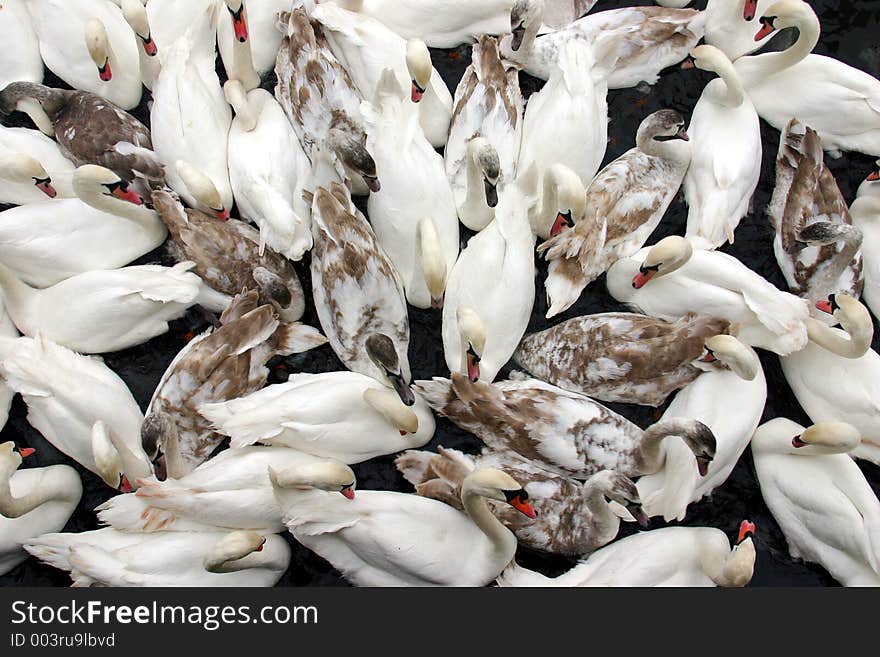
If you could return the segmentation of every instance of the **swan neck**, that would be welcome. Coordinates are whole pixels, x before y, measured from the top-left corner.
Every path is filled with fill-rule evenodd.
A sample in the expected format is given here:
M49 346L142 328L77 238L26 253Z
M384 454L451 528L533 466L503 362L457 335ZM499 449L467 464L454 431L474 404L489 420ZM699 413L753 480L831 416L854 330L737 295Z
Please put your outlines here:
M212 557L206 558L204 565L206 571L219 574L236 572L262 565L253 552L243 557L237 559L235 555L222 554Z
M872 336L872 331L867 335L863 335L864 331L856 330L859 327L845 326L843 331L833 328L814 318L808 318L807 329L809 339L816 344L837 355L848 358L858 358L864 355L869 348Z
M42 480L38 486L22 497L13 497L9 481L0 484L0 515L12 519L22 517L46 503L55 500L63 500L70 497L58 481L50 479L49 481Z
M791 67L803 60L812 52L819 40L820 32L818 22L805 17L800 17L796 26L799 33L796 42L784 51L763 54L756 56L761 65L760 73L765 77L772 75Z
M659 471L664 466L665 458L662 448L663 441L670 436L676 436L682 433L680 426L673 420L666 420L654 424L643 432L637 455L637 464L639 468L639 474L651 474Z
M466 214L470 216L481 217L485 220L491 214L492 210L488 207L485 196L483 176L475 157L469 149L466 155L466 188L465 205L467 208Z
M240 123L242 130L246 132L251 132L257 127L257 117L254 111L253 103L250 100L246 91L243 92L240 87L230 93L229 98L230 103L235 110L236 118Z
M719 58L719 60L713 63L714 70L724 82L726 88L726 92L723 98L724 104L730 107L738 107L744 102L745 96L744 88L738 74L730 61L725 58Z
M505 550L513 537L511 533L491 511L485 499L470 488L469 483L465 481L461 495L462 502L465 510L469 516L489 540L495 550L501 552Z
M594 485L587 481L583 487L583 494L584 504L590 512L595 525L603 530L609 529L618 526L619 520L612 511L605 497L604 491L599 487Z
M74 175L74 191L79 199L87 205L95 209L136 223L145 228L155 223L158 218L155 212L144 207L100 193L91 186L79 183Z
M549 172L543 176L543 186L542 203L539 215L541 222L540 226L548 223L552 225L559 207L559 200L558 185L552 174Z
M18 278L8 267L0 263L0 289L2 289L8 311L10 310L14 311L23 307L37 292Z

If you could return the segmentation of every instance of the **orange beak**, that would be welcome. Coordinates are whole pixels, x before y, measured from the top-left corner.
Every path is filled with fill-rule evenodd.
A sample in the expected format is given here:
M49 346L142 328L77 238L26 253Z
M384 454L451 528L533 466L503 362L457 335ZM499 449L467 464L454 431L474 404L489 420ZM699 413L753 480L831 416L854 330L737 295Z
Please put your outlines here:
M411 91L411 99L413 103L419 103L422 99L424 95L424 90L419 87L417 83L413 80Z
M870 182L879 181L880 181L880 169L877 170L868 175L869 176L865 179Z
M54 198L57 196L57 192L51 183L51 179L47 179L38 181L35 184L37 188L50 198Z
M108 57L105 61L104 65L98 69L100 79L105 82L111 81L113 76Z
M468 376L471 382L475 383L479 380L480 376L480 370L479 361L472 353L468 353L467 358L467 362Z
M524 501L518 496L510 500L510 504L519 511L531 519L537 518L537 514L532 505L528 501Z
M826 299L827 300L821 300L816 303L816 308L819 310L828 314L833 314L832 305L830 301Z
M700 359L700 362L710 363L718 361L717 360L713 353L709 352L708 352L705 356Z
M743 520L740 526L737 542L737 544L743 542L746 538L755 534L756 530L756 525L748 520Z
M248 29L244 3L243 1L241 6L237 12L230 11L232 18L235 37L241 44L248 40Z
M570 216L559 212L550 232L552 238L558 235L565 229L573 226Z
M119 186L112 190L112 195L120 199L131 203L135 205L143 205L145 200L136 192L126 187Z
M761 23L762 27L755 36L753 40L757 42L760 41L771 34L775 31L772 21L762 18Z
M349 487L340 491L343 496L350 500L354 500L355 498L355 492L353 488Z
M143 48L148 57L155 57L158 53L158 49L150 34L148 34L146 38L142 38Z
M230 217L230 213L228 209L224 207L220 209L211 208L214 217L222 221L227 221Z
M36 451L34 448L27 447L23 448L19 448L19 452L22 458L26 458L34 454Z
M746 0L744 8L743 15L744 20L751 21L755 18L757 10L757 0Z
M641 289L645 285L656 275L657 271L655 270L649 270L645 272L639 272L633 279L632 284L633 288L637 289Z
M123 493L129 493L134 490L126 476L123 474L120 479L119 491Z

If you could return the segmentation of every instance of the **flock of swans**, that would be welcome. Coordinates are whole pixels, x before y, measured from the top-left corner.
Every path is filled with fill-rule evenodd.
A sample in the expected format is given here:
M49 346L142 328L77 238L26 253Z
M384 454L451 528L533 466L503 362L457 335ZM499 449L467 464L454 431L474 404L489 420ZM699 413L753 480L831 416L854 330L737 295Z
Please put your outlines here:
M794 557L819 564L843 585L880 585L880 501L854 458L880 463L880 355L871 348L880 287L880 159L848 205L824 159L848 151L880 158L880 80L832 58L814 54L821 22L802 0L710 0L702 12L677 1L591 12L595 0L5 0L1 8L0 113L26 115L35 128L0 126L0 203L15 206L0 212L0 419L5 424L14 394L27 405L27 420L49 443L116 492L95 509L100 530L62 532L84 494L80 473L68 465L18 468L35 450L12 441L0 444L0 575L32 556L70 573L74 586L272 586L293 566L285 531L356 585L537 586L745 586L753 576L760 528L744 517L734 538L715 527L650 527L650 518L684 521L690 506L721 486L749 448L762 495ZM636 85L647 94L664 69L677 66L714 72L688 119L673 108L644 114L629 150L605 165L611 94ZM148 343L192 311L209 327L182 345L143 410L101 355ZM789 289L783 291L719 247L734 242L741 219L752 212L767 214L768 240ZM437 323L449 377L415 380L410 366L411 308L422 309ZM764 416L768 384L756 349L772 352L812 425ZM589 289L604 288L628 310L576 316L527 335L537 295L547 295L547 320L571 308ZM344 370L296 374L268 386L270 360L331 348ZM409 490L359 490L352 465L391 455ZM761 119L781 133L769 205L751 208L762 170ZM552 579L516 564L517 546L581 559L572 570ZM471 63L452 91L434 68L429 49L463 46L472 49ZM686 232L648 243L681 189L688 208ZM440 416L484 445L472 454L433 441ZM644 429L604 404L654 406L655 422ZM784 27L798 35L786 49L755 54ZM149 125L132 115L149 89ZM524 94L524 74L546 81L537 92ZM622 523L638 523L642 530L616 541ZM161 247L163 264L133 264ZM301 322L311 304L321 330ZM68 88L43 85L46 68ZM540 282L536 261L548 262L547 281Z

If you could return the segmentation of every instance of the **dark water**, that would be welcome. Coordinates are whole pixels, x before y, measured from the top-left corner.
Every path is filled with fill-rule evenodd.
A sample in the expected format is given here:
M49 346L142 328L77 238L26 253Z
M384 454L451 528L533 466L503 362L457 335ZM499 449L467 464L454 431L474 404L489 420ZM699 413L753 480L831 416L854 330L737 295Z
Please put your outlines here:
M682 526L717 526L734 539L740 521L746 517L757 524L757 561L751 586L836 586L835 582L823 568L790 560L784 538L762 499L748 449L725 484L707 498L690 506ZM609 93L609 143L605 160L606 164L633 146L636 128L644 117L661 108L674 108L688 117L710 75L700 70L667 70L657 84L648 89L617 90ZM880 0L814 0L810 3L820 17L824 31L815 52L837 58L880 78ZM772 252L773 233L764 214L774 184L774 163L780 135L762 121L764 156L761 180L754 201L754 210L738 227L735 245L722 248L782 289L787 289ZM170 332L136 348L105 356L106 363L127 383L141 407L145 409L164 370L184 344L187 331L200 331L207 325L201 313L193 312L173 324ZM85 489L82 501L64 531L78 532L99 528L92 509L113 494L97 477L69 460L27 424L25 404L17 397L0 441L13 440L20 445L38 448L38 455L23 467L67 463L80 471ZM412 336L409 357L415 379L448 375L442 351L439 311L411 309ZM604 277L593 283L569 311L549 322L543 318L547 308L542 290L547 271L546 264L538 259L536 303L528 331L537 331L574 316L621 309L604 289ZM762 422L782 415L805 425L810 423L788 387L775 354L760 353L768 383L768 398ZM343 585L347 584L326 561L295 543L288 534L293 551L292 564L278 586ZM308 353L276 361L271 382L285 381L286 372L320 372L344 369L330 348L326 346ZM354 467L360 489L411 490L393 466L393 457L383 457ZM0 579L0 585L68 586L69 575L30 559ZM872 159L858 154L845 154L841 159L827 161L847 201L851 202L858 186L871 170ZM470 46L448 51L432 51L435 64L453 90L470 60ZM441 445L476 453L482 443L443 418L438 419L436 436L426 449ZM553 576L570 568L575 561L520 549L516 557L519 564ZM680 194L648 243L671 234L683 234L688 210ZM652 409L618 404L612 407L644 428L651 423ZM310 299L308 256L296 266L308 295L305 323L320 326ZM864 462L858 462L876 493L880 490L880 468ZM651 2L602 0L594 11ZM522 75L522 87L527 95L540 88L540 82ZM148 123L147 94L134 115ZM159 250L138 262L169 262ZM271 74L262 86L272 91L275 81ZM623 524L620 536L636 531L630 524ZM651 528L667 526L661 519L653 518ZM46 84L64 86L49 73ZM9 125L23 125L19 116L12 116ZM774 41L784 41L789 35L780 35ZM704 9L704 0L693 6Z

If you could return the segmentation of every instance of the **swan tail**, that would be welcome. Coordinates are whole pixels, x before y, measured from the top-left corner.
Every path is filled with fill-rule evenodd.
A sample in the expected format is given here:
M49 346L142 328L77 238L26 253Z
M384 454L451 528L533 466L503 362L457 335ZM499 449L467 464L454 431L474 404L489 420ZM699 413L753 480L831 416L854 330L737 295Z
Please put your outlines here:
M552 584L552 579L541 574L518 566L515 561L512 561L497 578L496 582L499 587L544 587Z
M172 529L177 516L172 512L150 506L150 498L168 495L170 491L162 483L153 481L142 481L137 494L133 493L115 496L96 508L99 522L118 530L148 533L165 530Z
M220 316L220 320L221 325L225 325L237 320L259 307L259 294L257 290L249 289L235 296Z
M566 310L577 301L586 286L590 282L582 269L575 261L567 259L551 261L548 271L548 276L545 282L545 287L549 306L546 317L551 318Z
M433 379L416 381L414 387L420 394L429 406L437 412L441 412L450 401L454 399L454 395L451 390L451 383L449 379L438 377L434 377Z
M27 552L41 561L61 570L70 571L71 567L69 559L71 547L74 543L76 534L64 533L50 533L29 540L23 543L23 547Z
M71 576L73 580L72 587L86 587L96 583L100 583L105 586L117 587L144 586L143 576L137 575L128 571L128 566L114 555L101 547L87 544L71 546L69 559L71 567Z
M283 430L276 422L268 421L258 423L251 417L250 406L251 401L245 397L224 402L203 404L198 407L198 412L210 422L213 429L219 433L230 437L230 447L237 448L253 445L261 440L275 436Z
M298 322L289 324L281 324L274 333L272 340L275 353L284 356L302 353L321 346L327 343L328 339L313 327Z

